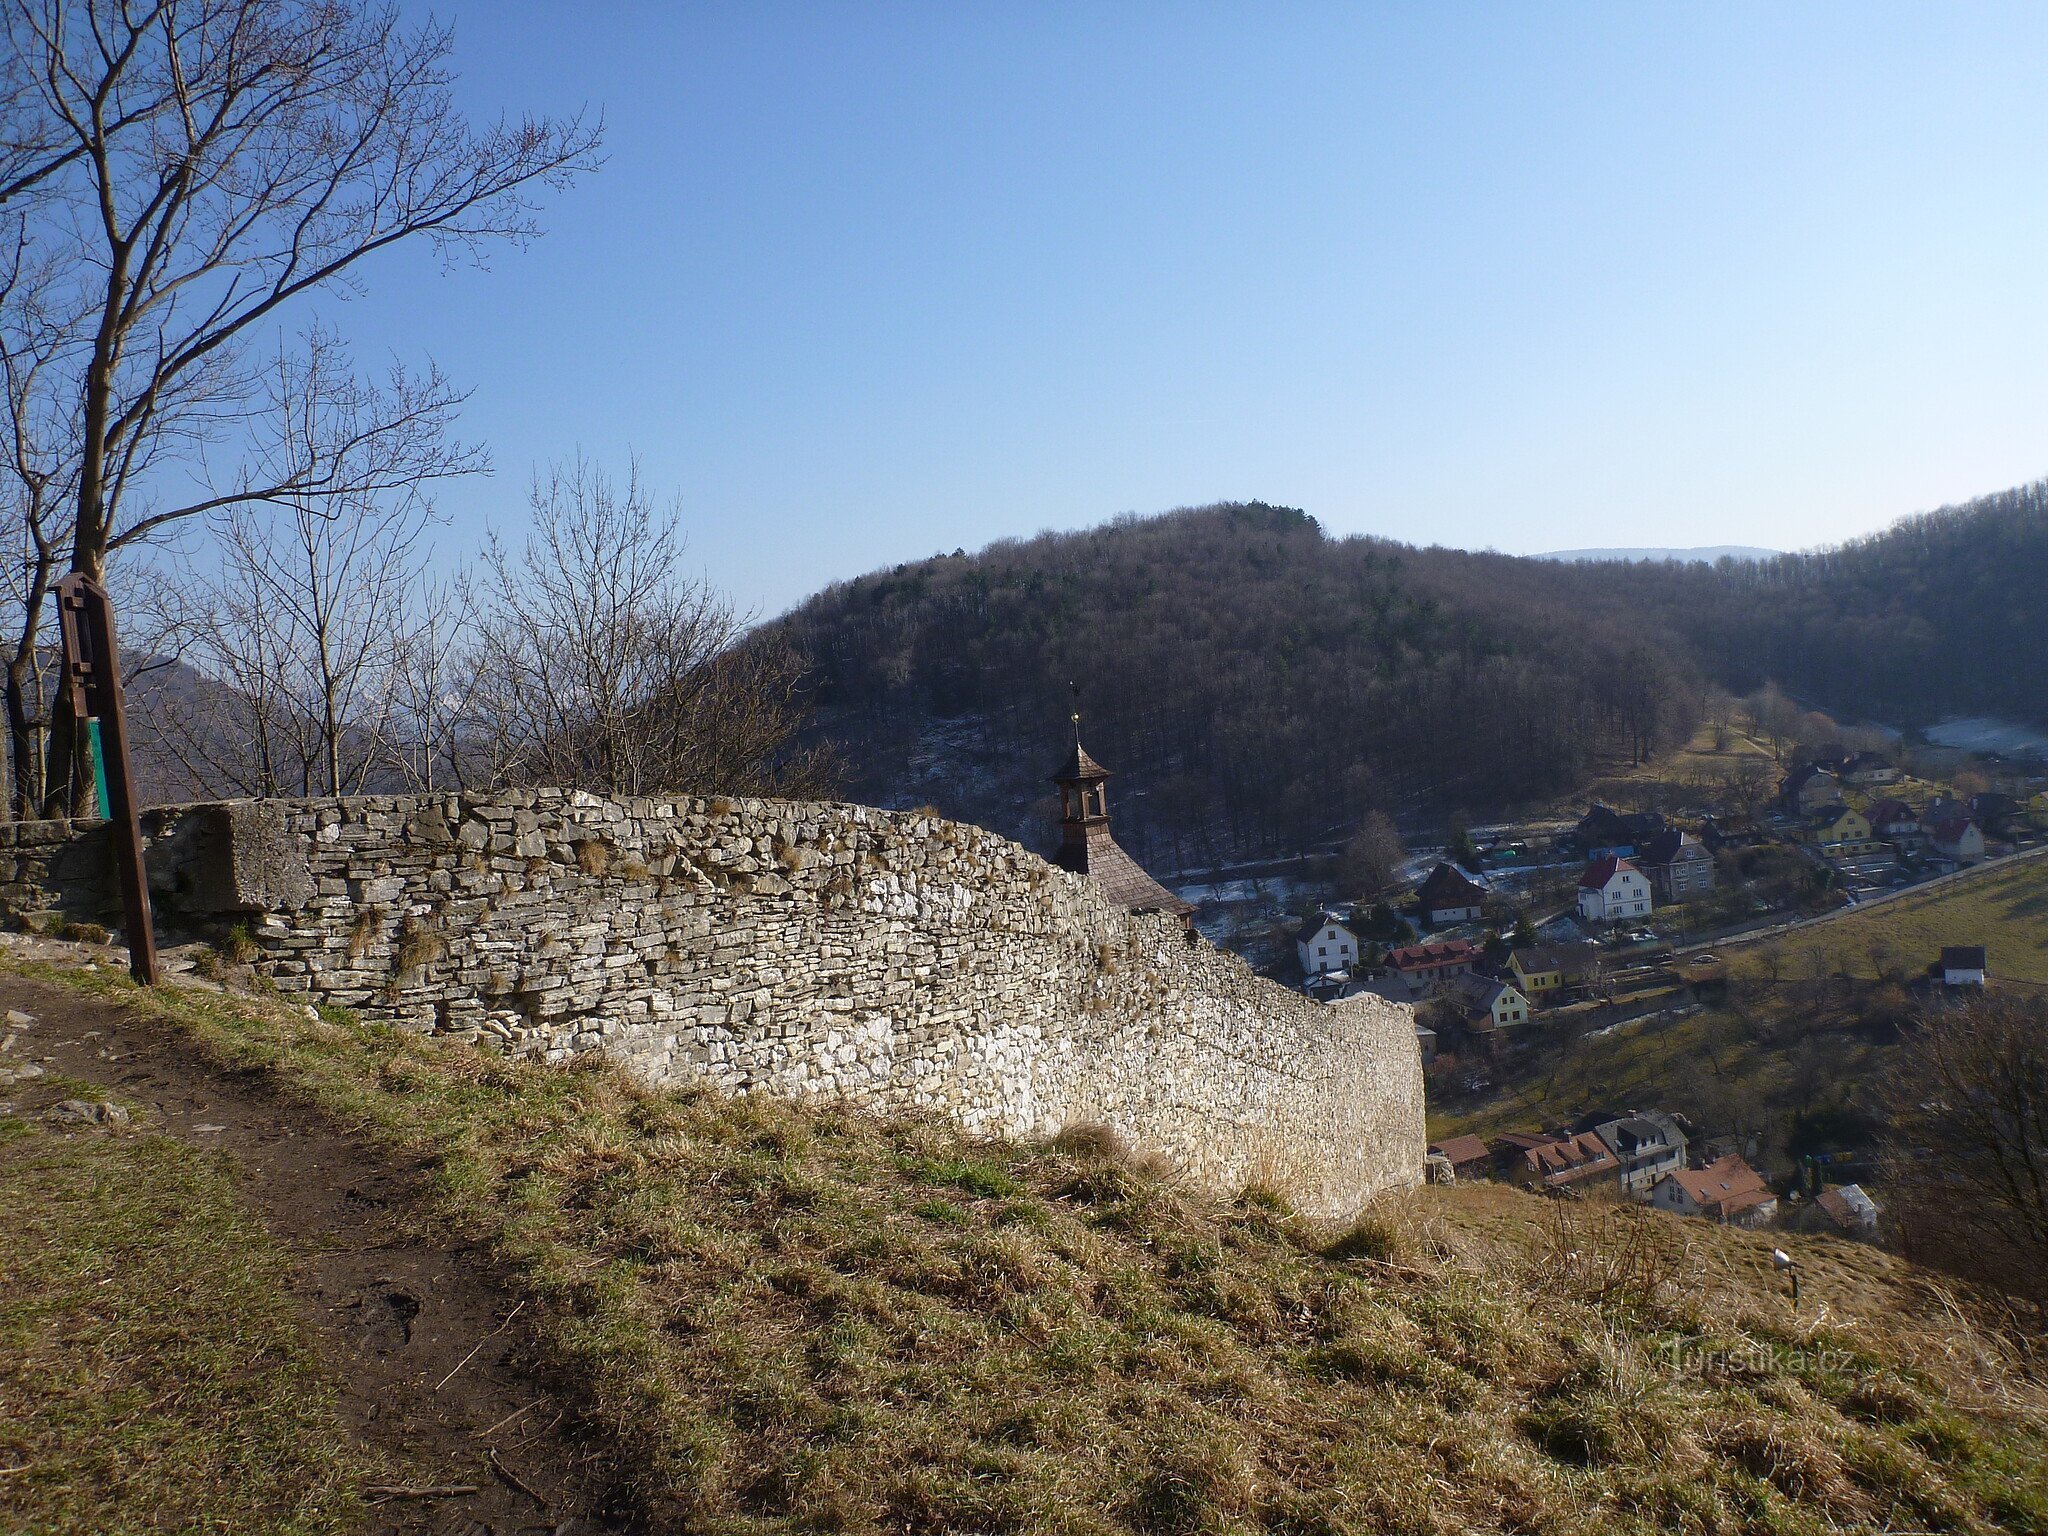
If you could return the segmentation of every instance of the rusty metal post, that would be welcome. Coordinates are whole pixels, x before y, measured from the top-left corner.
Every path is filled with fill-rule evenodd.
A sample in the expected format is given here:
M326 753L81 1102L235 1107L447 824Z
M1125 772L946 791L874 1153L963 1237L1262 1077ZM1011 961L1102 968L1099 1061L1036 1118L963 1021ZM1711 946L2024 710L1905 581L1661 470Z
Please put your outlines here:
M99 721L96 760L103 769L114 858L122 891L131 973L140 984L152 985L159 979L153 924L133 782L113 616L109 598L98 581L74 572L58 582L57 592L64 661L64 686L70 694L76 721Z

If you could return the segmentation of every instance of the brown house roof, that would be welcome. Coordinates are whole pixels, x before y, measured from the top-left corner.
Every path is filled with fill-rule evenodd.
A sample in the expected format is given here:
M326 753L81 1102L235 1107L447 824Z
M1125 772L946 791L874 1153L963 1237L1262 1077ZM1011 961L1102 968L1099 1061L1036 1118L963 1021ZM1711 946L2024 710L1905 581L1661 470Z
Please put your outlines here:
M1475 883L1448 863L1439 862L1420 887L1418 893L1424 911L1449 908L1460 908L1484 905L1489 895L1485 888Z
M1675 1181L1697 1205L1725 1219L1774 1198L1761 1176L1739 1155L1729 1154L1700 1170L1676 1170L1665 1176Z
M1397 948L1387 955L1387 963L1396 970L1424 969L1454 964L1470 964L1476 962L1482 952L1478 947L1463 938L1433 943L1427 943Z
M1638 867L1628 859L1609 855L1589 863L1579 882L1580 888L1603 889L1621 871L1640 873Z
M1524 1170L1539 1177L1545 1186L1560 1187L1616 1171L1619 1165L1613 1154L1595 1133L1590 1131L1525 1149L1522 1154Z
M1430 1145L1429 1150L1447 1158L1455 1168L1475 1162L1491 1161L1492 1153L1487 1141L1480 1136L1467 1134L1450 1138Z

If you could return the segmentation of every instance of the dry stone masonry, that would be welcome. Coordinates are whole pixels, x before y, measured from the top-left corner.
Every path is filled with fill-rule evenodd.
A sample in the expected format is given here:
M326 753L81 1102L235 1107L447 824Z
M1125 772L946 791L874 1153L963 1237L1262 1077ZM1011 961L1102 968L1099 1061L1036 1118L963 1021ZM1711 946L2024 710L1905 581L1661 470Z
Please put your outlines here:
M987 831L937 818L847 805L718 799L621 799L530 789L491 794L222 803L160 809L145 817L152 885L164 926L245 927L257 971L281 989L415 1030L492 1041L557 1060L602 1049L658 1084L705 1080L732 1091L828 1097L882 1110L940 1112L974 1133L1040 1137L1078 1123L1106 1122L1218 1191L1268 1184L1308 1211L1341 1217L1383 1190L1418 1183L1423 1165L1422 1080L1409 1009L1367 997L1325 1007L1263 979L1168 916L1126 912L1094 885ZM0 830L0 900L100 919L113 903L101 828L44 822Z

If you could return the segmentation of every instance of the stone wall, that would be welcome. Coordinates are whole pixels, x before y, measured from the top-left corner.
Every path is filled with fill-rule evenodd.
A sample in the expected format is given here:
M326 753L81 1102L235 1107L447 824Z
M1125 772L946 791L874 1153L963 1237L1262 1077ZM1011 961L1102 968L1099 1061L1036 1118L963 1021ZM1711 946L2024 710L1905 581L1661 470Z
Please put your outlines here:
M1039 1137L1082 1122L1106 1122L1217 1190L1270 1184L1313 1213L1344 1215L1381 1190L1419 1181L1424 1149L1421 1073L1409 1009L1368 997L1324 1007L1267 980L1166 917L1129 914L1092 885L991 832L941 819L853 806L742 800L616 800L544 790L492 794L227 803L155 810L144 824L161 927L246 925L256 969L279 988L417 1030L494 1040L556 1059L601 1048L658 1083L706 1079L728 1090L839 1098L878 1109L939 1111L976 1133ZM95 834L51 823L54 833L13 828L10 902L103 917L111 889Z

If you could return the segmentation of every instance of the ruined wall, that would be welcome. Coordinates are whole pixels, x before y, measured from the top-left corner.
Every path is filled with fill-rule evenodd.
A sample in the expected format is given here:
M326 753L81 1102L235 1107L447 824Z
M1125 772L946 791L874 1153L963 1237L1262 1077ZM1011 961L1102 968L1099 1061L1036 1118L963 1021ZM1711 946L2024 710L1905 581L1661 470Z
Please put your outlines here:
M649 1077L946 1114L974 1133L1035 1136L1081 1122L1106 1121L1218 1190L1269 1183L1306 1210L1341 1216L1380 1190L1420 1180L1424 1144L1421 1073L1409 1009L1368 997L1324 1007L1262 978L1170 919L1124 912L1093 886L997 835L941 819L844 805L722 800L616 800L545 790L470 796L364 797L335 801L240 802L152 811L145 826L162 925L245 922L260 972L279 988L422 1031L494 1039L557 1059L601 1048ZM107 900L103 853L69 830L0 848L13 862L8 900L54 894L75 911Z

